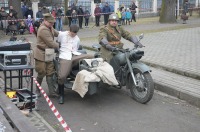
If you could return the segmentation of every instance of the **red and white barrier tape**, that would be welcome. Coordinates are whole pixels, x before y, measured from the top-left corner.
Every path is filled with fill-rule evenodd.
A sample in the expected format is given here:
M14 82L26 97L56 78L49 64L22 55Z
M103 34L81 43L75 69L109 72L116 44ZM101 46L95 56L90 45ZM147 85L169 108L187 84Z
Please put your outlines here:
M83 16L92 16L95 15L93 16L100 15L111 14L115 12L109 12L107 13L100 13L85 15L75 15L76 17ZM15 19L17 20L5 20L9 22L9 21L13 22L18 21L22 21L23 20L23 21L28 19ZM140 11L147 10L154 10L151 8L139 8ZM192 10L196 10L200 9L199 7L194 7L196 8L189 8L189 10L192 9ZM58 18L67 17L71 17L73 16L68 16L64 15L66 16L55 17L55 19ZM181 11L184 9L179 9ZM136 11L134 10L129 10L132 11ZM44 18L39 18L42 19Z
M53 112L54 114L57 118L60 123L66 132L72 132L68 125L67 124L64 120L62 116L60 115L58 111L53 104L45 92L37 81L36 78L33 77L33 79L36 84L45 98L49 106Z

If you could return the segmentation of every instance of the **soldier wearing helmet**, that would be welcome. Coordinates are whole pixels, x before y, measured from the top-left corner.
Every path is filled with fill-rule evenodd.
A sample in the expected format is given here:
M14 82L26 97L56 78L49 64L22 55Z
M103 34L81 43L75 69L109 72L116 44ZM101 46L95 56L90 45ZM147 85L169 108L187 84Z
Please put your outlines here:
M132 42L140 47L144 46L139 42L138 41L137 37L131 35L128 31L124 30L121 26L118 26L118 23L119 19L117 15L118 14L112 14L109 16L109 20L108 24L101 28L99 34L99 44L101 44L101 53L102 53L101 57L105 60L109 62L113 55L111 51L113 51L117 49L118 48L123 48L123 43L121 41L121 37Z

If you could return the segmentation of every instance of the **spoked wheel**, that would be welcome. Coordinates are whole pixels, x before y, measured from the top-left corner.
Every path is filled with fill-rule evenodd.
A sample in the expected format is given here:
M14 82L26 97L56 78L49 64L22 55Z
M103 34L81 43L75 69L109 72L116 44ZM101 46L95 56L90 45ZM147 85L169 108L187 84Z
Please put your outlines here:
M150 101L153 95L154 91L154 85L153 80L149 72L142 73L139 69L133 69L136 81L138 84L137 88L134 83L131 75L129 73L128 79L127 77L128 81L127 84L127 88L130 89L131 94L132 96L136 101L141 103L144 104Z

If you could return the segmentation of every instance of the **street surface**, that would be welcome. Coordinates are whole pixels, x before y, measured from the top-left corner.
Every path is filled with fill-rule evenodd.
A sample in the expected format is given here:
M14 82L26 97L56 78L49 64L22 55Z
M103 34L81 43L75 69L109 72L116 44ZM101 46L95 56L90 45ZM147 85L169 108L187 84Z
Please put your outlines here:
M51 100L70 127L73 132L125 132L190 132L199 132L200 128L200 109L190 105L184 101L175 98L159 92L155 92L152 100L147 104L142 104L138 103L131 98L129 90L124 89L120 90L114 89L104 88L101 94L97 95L89 96L82 98L76 93L73 91L65 91L65 103L61 105L57 103L57 99L51 98ZM51 111L43 97L38 100L38 105L39 111L36 111L58 132L62 132L64 131L62 127L59 123L54 115Z

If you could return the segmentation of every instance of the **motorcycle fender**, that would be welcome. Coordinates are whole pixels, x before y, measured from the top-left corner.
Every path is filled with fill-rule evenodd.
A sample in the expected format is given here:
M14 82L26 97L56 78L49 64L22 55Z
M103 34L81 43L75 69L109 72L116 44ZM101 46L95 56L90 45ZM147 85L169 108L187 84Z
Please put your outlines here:
M136 62L138 63L132 63L132 68L135 69L133 68L139 69L142 73L149 72L150 72L150 68L145 64L141 62Z

